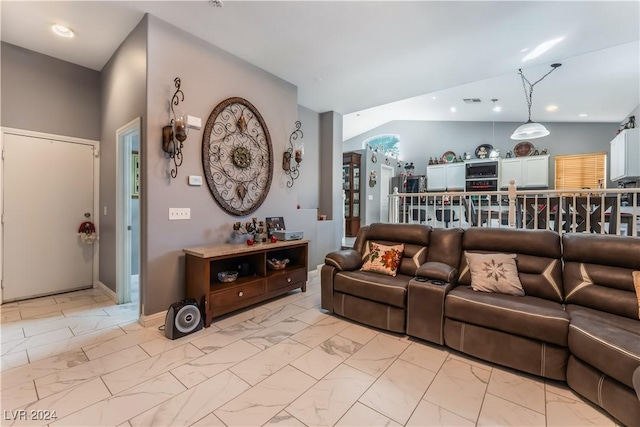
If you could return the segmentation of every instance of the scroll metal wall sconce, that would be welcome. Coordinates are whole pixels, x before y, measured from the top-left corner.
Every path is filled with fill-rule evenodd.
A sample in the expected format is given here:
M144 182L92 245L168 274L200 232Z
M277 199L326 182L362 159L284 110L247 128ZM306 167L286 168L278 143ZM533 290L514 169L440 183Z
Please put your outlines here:
M371 171L370 175L369 176L369 187L375 187L375 186L377 182L377 175L376 171Z
M291 134L289 138L289 143L290 147L284 152L282 167L288 177L287 187L292 188L295 180L299 177L299 168L304 152L304 148L302 142L293 143L296 141L303 138L303 133L300 129L302 124L299 120L295 122L296 129ZM292 165L292 156L295 161L295 165Z
M169 125L163 127L162 132L162 148L164 152L168 154L169 158L173 160L174 166L170 172L171 178L177 178L178 168L182 165L183 157L183 143L187 138L188 129L187 126L187 113L181 110L177 116L173 108L178 106L180 102L184 102L184 93L180 90L181 82L180 77L176 77L173 82L176 89L170 103L170 108L171 120Z

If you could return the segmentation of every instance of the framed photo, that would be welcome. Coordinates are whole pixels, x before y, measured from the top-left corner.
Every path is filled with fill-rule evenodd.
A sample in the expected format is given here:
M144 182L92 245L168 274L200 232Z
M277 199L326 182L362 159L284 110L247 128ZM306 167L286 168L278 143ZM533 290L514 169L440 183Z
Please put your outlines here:
M132 168L132 185L131 194L132 199L138 199L139 197L140 182L139 159L139 151L132 151L132 162L131 160Z
M273 231L280 231L285 230L284 219L283 217L267 217L266 220L267 227L269 234Z

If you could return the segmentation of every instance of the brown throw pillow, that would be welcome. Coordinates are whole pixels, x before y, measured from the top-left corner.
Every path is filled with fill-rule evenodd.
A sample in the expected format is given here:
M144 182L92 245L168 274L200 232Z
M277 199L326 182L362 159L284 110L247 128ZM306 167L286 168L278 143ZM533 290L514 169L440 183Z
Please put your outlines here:
M633 281L638 303L638 316L640 320L640 271L635 271L631 274L633 275Z
M359 270L364 271L374 272L392 276L396 276L404 250L404 244L392 246L387 246L369 241L370 251L361 269Z
M498 253L482 254L465 252L465 256L468 264L471 275L471 288L476 291L501 293L518 296L524 296L525 292L519 279L515 254L506 254Z

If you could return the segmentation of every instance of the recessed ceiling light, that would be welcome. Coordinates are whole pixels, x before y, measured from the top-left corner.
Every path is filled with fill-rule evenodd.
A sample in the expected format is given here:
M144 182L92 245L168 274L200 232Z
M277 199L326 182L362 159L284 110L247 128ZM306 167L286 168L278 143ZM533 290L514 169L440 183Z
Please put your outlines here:
M538 57L550 49L558 43L564 39L564 37L560 37L558 38L546 41L537 46L527 55L522 59L522 63Z
M455 113L453 112L457 112L457 108L455 107L451 107L450 110L450 112Z
M580 117L586 117L590 116L586 113L581 113L577 115Z
M491 109L495 112L501 112L502 110L501 106L496 106Z
M437 99L437 96L432 96L432 99L435 99L433 100Z
M74 37L74 32L69 28L63 25L57 24L52 26L52 31L53 29L54 33L61 37L70 38Z
M558 110L558 106L554 105L550 105L546 107L546 111L553 112Z

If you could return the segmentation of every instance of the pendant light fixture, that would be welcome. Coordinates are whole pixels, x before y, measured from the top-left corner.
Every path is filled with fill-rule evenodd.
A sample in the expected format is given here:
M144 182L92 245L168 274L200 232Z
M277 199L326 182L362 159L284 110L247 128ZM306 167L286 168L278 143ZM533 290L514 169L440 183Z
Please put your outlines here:
M528 121L524 124L517 128L511 136L511 139L516 140L523 140L540 138L549 135L550 133L544 125L531 121L531 112L533 87L556 69L562 65L559 63L555 63L551 65L552 69L544 75L538 80L532 84L529 81L524 75L521 68L518 73L521 77L528 108Z

